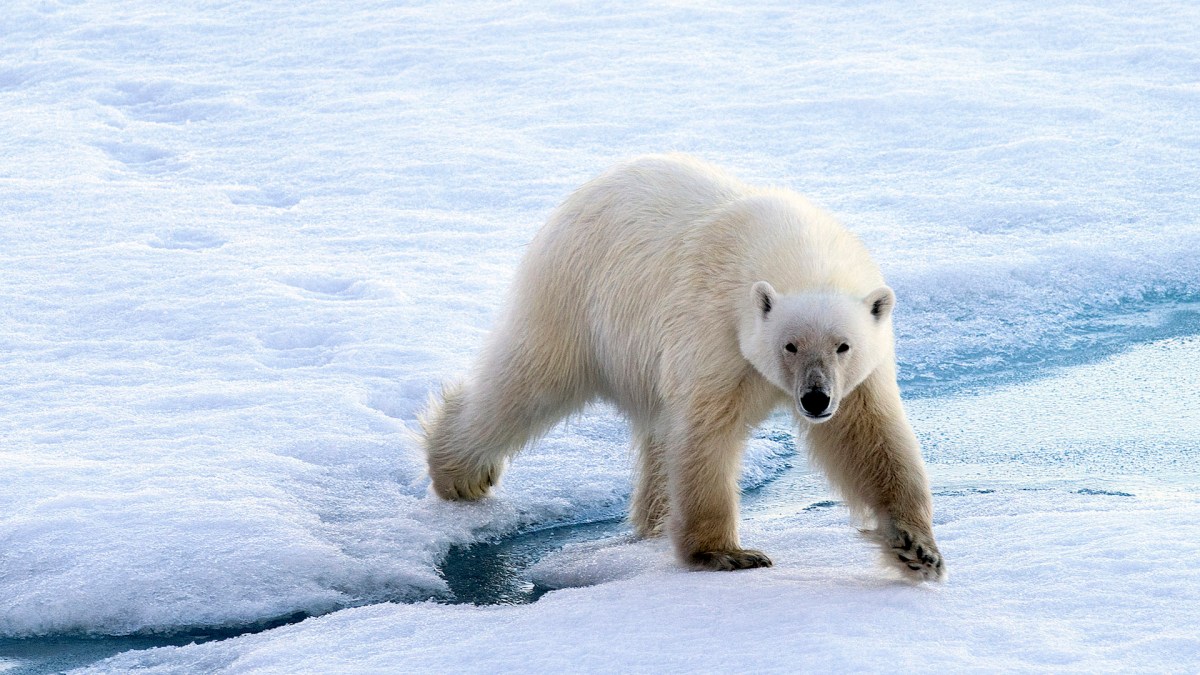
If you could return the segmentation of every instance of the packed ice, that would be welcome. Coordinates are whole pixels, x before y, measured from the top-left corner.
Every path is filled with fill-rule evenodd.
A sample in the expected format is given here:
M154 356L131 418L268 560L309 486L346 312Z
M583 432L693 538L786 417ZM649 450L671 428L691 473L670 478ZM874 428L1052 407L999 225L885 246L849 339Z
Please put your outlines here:
M893 670L897 668L1192 670L1200 653L1200 496L1196 334L1200 334L1200 6L1190 2L925 4L657 3L264 3L18 1L0 23L0 439L0 671L38 667L4 645L69 636L165 635L199 628L252 629L295 614L314 619L208 644L128 652L92 666L99 672L362 670ZM894 289L901 379L934 485L937 531L952 574L945 585L910 587L889 576L819 475L809 473L785 415L756 432L746 459L743 538L773 554L775 568L727 575L683 572L664 543L615 537L566 545L528 570L530 582L553 590L531 606L458 606L438 568L451 546L621 515L631 492L628 430L613 411L598 406L555 430L516 459L494 499L464 506L430 498L415 432L417 413L441 383L463 374L495 317L524 246L552 208L579 184L620 159L660 150L694 153L756 183L781 184L812 197L863 237Z

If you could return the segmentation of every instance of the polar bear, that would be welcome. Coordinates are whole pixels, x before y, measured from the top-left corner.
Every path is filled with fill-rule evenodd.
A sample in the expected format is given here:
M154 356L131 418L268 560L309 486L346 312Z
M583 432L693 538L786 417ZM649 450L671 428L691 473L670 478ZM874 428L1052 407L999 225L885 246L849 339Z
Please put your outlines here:
M896 380L892 319L895 297L860 241L830 216L789 190L752 188L709 164L681 155L653 155L619 165L581 187L558 208L534 239L518 269L510 300L465 382L444 387L420 418L433 491L446 500L473 500L484 496L498 480L509 458L564 417L597 398L609 401L630 419L636 449L638 472L629 516L638 535L668 534L681 561L697 569L725 570L771 566L771 560L760 551L742 548L738 538L739 475L746 436L776 408L788 403L806 433L810 454L885 551L885 559L911 580L943 579L945 568L933 535L931 495L917 440L905 417Z

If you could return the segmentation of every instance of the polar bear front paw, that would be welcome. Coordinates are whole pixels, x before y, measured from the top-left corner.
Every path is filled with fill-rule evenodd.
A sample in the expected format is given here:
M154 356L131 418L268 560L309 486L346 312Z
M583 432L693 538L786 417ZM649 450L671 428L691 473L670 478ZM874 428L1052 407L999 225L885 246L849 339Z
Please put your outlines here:
M906 528L894 525L884 532L878 531L874 533L884 549L885 559L899 570L907 578L914 581L923 581L927 580L940 581L946 579L946 570L943 559L932 537L912 531Z
M688 556L688 562L695 569L715 571L726 571L766 567L772 566L772 561L761 551L750 549L733 549L735 550L705 551L693 553Z

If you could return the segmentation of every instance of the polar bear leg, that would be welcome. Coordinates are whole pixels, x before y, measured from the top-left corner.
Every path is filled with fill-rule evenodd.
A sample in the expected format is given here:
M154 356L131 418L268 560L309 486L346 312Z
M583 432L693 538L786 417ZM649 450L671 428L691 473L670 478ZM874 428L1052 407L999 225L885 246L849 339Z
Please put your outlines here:
M670 527L674 545L681 560L693 568L713 570L730 570L771 566L771 560L761 551L741 548L737 532L740 492L738 484L745 441L746 425L741 411L742 398L734 391L698 402L673 432L668 447L670 494Z
M905 417L894 373L889 368L881 367L844 399L838 412L827 422L809 427L808 439L813 456L824 468L831 481L852 507L873 516L877 527L867 533L884 551L886 561L907 577L916 580L945 578L946 570L932 531L932 500L917 440Z
M581 386L584 378L572 370L579 365L571 358L534 339L517 338L506 344L499 340L492 341L496 351L490 354L468 382L443 388L441 402L433 401L421 420L429 472L435 492L446 500L474 500L485 496L498 481L507 460L530 442L543 434L562 418L580 408L587 401Z
M630 513L630 520L638 536L645 537L659 536L662 532L669 508L669 497L665 447L648 429L634 428L634 442L638 465Z

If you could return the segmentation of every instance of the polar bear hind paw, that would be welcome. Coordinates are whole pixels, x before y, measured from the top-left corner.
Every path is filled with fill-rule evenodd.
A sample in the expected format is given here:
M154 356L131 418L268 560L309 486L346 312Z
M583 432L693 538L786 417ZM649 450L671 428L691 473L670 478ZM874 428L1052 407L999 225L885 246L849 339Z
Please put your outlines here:
M455 501L474 501L487 496L491 489L497 482L502 469L502 465L493 463L484 465L463 474L454 475L449 473L445 473L439 476L433 476L433 486L436 493L444 499Z

